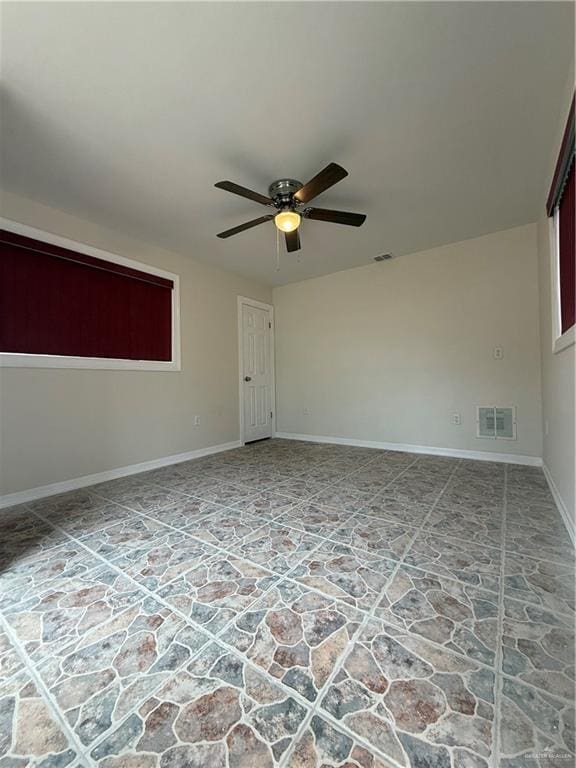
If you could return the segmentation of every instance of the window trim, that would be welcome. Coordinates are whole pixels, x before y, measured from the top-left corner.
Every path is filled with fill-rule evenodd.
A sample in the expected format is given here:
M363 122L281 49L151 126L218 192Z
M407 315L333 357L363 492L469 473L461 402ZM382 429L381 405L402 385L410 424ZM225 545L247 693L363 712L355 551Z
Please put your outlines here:
M576 94L573 94L555 168L551 185L546 203L546 212L548 219L548 229L550 260L550 269L552 352L556 354L576 343L576 324L562 333L560 255L559 208L562 190L571 166L574 160L575 122L575 110Z
M550 266L551 278L552 338L552 349L554 355L576 343L576 325L574 325L563 333L561 332L562 322L561 316L560 289L559 229L559 207L556 207L552 216L548 219L549 223L550 253L551 262Z
M159 361L103 358L0 352L0 367L108 370L181 371L181 336L179 275L132 259L121 256L11 220L0 217L0 228L11 232L75 251L80 253L173 281L172 298L172 352L170 361Z

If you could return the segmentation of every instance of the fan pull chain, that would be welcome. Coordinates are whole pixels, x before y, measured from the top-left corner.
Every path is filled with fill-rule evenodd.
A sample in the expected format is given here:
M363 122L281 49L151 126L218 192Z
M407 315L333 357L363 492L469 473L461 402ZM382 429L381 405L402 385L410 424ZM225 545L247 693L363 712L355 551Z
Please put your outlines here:
M280 271L280 232L277 227L276 230L276 271Z

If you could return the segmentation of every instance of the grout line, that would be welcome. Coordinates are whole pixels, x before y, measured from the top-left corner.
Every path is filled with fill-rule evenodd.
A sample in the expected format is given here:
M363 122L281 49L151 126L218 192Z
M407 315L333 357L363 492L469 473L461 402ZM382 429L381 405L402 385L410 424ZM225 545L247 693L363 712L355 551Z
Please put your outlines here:
M497 644L495 664L494 713L492 740L492 754L496 765L500 764L500 737L501 714L503 680L502 675L504 608L505 586L506 528L508 485L508 470L505 466L503 498L503 515L501 553L501 568L498 613L498 621Z
M186 531L177 528L167 523L160 523L167 529L165 535L176 532L187 536L197 541L202 545L207 545L216 551L213 555L208 555L207 558L213 557L218 554L226 558L232 556L238 559L247 561L262 569L270 571L272 575L279 577L280 580L288 580L292 583L305 588L325 598L325 594L313 586L309 586L298 581L289 575L292 571L300 562L296 564L286 573L281 573L268 568L253 560L249 556L242 554L235 553L234 548L240 546L245 539L272 522L279 524L302 535L308 535L316 538L320 540L316 548L303 555L301 560L310 555L323 544L335 544L348 547L350 546L336 540L331 539L325 536L307 532L279 522L276 520L267 518L262 524L252 532L242 537L229 549L223 546L210 543L196 537L192 534ZM450 475L443 489L426 514L421 524L415 533L405 551L403 557L396 561L382 556L381 559L387 560L395 566L393 576L397 571L399 565L404 564L405 557L409 552L413 542L417 535L424 527L429 516L432 514L433 510L440 500L457 470L457 465ZM198 626L205 631L211 631L206 629L200 625L196 625L192 620L169 603L131 577L127 577L136 584L140 591L144 590L148 594L195 627ZM106 564L113 567L117 571L127 576L126 572L113 563L122 556L110 560L92 550L79 539L69 534L60 527L41 517L45 522L49 522L54 527L56 527L85 549L90 553L96 556ZM482 590L483 588L459 580L452 576L444 576L442 577L460 584L466 587ZM154 522L159 522L152 514L141 512L124 507L129 511ZM355 608L361 612L366 614L366 609L353 607L343 599L338 597L330 597L347 606ZM494 672L495 667L480 660L474 660L480 665ZM438 644L434 641L427 638L425 639L437 648L445 650L445 646ZM451 652L465 659L469 659L469 657L451 648ZM234 620L233 617L217 634L223 633ZM427 571L417 566L409 565L410 568L426 573ZM366 551L355 547L349 547L361 555ZM258 602L274 585L273 583L257 600ZM402 627L397 627L411 634L415 634L408 630ZM213 517L217 512L209 513L206 517ZM162 586L166 586L180 577L176 577L172 581ZM410 467L407 467L400 473L402 474ZM160 541L163 535L160 533L158 537ZM391 626L397 626L390 621ZM563 614L558 613L557 616L563 616ZM160 510L152 510L153 513ZM491 592L492 596L497 594ZM39 513L34 514L40 517ZM413 636L420 637L418 634ZM535 690L539 690L535 686ZM523 601L517 601L523 603Z
M324 509L342 511L354 516L358 515L374 521L390 522L404 527L420 529L421 524L416 525L410 522L400 522L387 517L385 512L382 516L370 515L362 511L362 505L357 511L345 507L315 501L317 497L323 494L330 488L339 488L344 481L367 468L379 458L375 457L365 464L349 473L342 476L335 482L327 484L320 490L306 498L300 499L283 494L277 489L281 486L274 486L246 496L242 501L248 501L263 493L272 493L293 500L293 506L288 511L292 511L303 504L316 504ZM373 494L366 494L358 492L367 496L366 500L362 504L370 504L405 473L409 469L419 462L420 457L417 457L390 479L388 483L384 484ZM238 512L240 508L207 500L200 495L184 494L205 502L213 503L225 508ZM430 533L441 538L447 538L468 541L462 537L439 533L431 528ZM488 548L498 549L500 548L489 544L483 544ZM485 519L481 516L473 515L483 521ZM165 509L168 505L164 505L157 510ZM293 528L289 524L282 522L281 524ZM408 507L411 502L405 502ZM449 476L454 475L453 470Z
M361 636L367 624L375 618L375 612L381 599L393 581L404 560L402 556L388 578L369 612L366 612L363 620L348 642L349 649L343 653L336 663L331 673L324 684L319 695L314 703L312 713L324 717L327 713L320 708L321 703L332 683L343 667L353 649L357 638ZM440 494L425 516L420 528L416 530L409 544L405 550L404 556L408 552L426 521L446 489L459 463L459 461L449 476ZM288 755L292 754L297 743L295 740L290 746L284 762L288 761ZM390 756L380 752L385 759L390 761ZM374 745L370 745L371 750L375 749ZM395 764L400 765L395 761L391 761Z
M267 672L254 664L245 656L235 648L224 641L221 637L235 620L241 615L263 599L265 595L286 577L282 576L271 584L251 605L234 617L221 628L217 634L206 628L196 624L187 616L163 599L143 585L138 583L124 571L102 555L92 550L79 539L67 532L60 526L46 518L40 513L32 510L33 514L38 518L44 521L73 541L106 565L114 570L135 584L139 592L144 592L158 602L164 605L170 610L183 619L186 623L194 628L202 631L214 641L221 643L233 653L242 657L254 669L279 685L281 689L287 691L304 705L309 712L312 703L295 691L281 681L271 677ZM121 720L112 730L112 727L104 734L93 742L89 747L89 752L85 752L85 748L81 747L80 754L83 758L91 759L89 753L102 741L109 735L120 727L124 720ZM309 590L319 594L325 599L332 599L338 604L341 602L348 607L348 604L335 598L330 598L318 590L311 589ZM52 703L58 713L59 720L64 720L64 715L60 711L55 702ZM366 616L357 629L353 636L354 638L367 621ZM214 547L227 557L231 554L221 547ZM51 695L42 680L42 688L50 698L51 703L52 701ZM99 628L103 627L118 617L112 617L107 621L102 623ZM136 513L152 520L156 520L146 513L138 512ZM402 475L415 462L411 462L398 476ZM34 667L35 677L41 680L37 668ZM332 677L322 686L322 690L325 690ZM306 586L295 582L301 588L307 590ZM167 681L161 681L153 692L155 692L162 683ZM304 722L312 717L312 712L309 717L304 719ZM205 644L198 652L199 653L205 648ZM74 732L74 743L76 743L76 735ZM197 541L201 541L192 536L190 537ZM315 706L313 712L317 711ZM171 526L166 526L174 530ZM273 575L279 575L274 572ZM317 547L321 546L320 542ZM294 582L291 578L290 582ZM362 610L358 611L362 614Z
M374 457L350 472L340 476L338 480L333 483L326 484L324 488L311 496L304 499L298 499L294 497L285 496L293 502L290 512L303 504L313 503L314 498L324 492L329 488L338 487L343 480L363 470L376 462L380 456L389 453L389 451L383 451L382 454ZM94 491L89 490L97 486L90 486L82 490L97 496L107 503L112 503L120 506L133 512L147 516L152 512L157 513L179 501L171 501L167 503L146 512L134 509L114 499L109 499ZM421 454L416 456L400 473L393 476L391 480L372 496L366 503L372 501L397 480L408 469L418 462L422 458ZM237 514L240 510L236 507L212 501L201 496L177 491L181 495L191 499L205 503L209 503L224 509L235 511ZM379 520L379 517L372 515L368 515L360 510L352 512L352 511L344 508L323 504L318 504L324 509L335 509L338 511L345 511L352 515L361 515L373 520ZM277 486L257 491L244 497L242 501L248 501L263 493L271 492L284 497L285 494L278 494ZM532 559L563 565L570 565L560 560L554 560L544 557L536 557L529 554L523 555ZM384 522L395 523L402 526L412 528L421 526L416 526L410 523L400 522L384 517ZM162 488L164 490L173 490L168 487L168 483L165 485L155 482L148 483L144 482L145 486ZM431 529L430 533L441 538L447 538L468 541L459 537L438 533ZM242 483L229 480L219 480L218 485L242 485ZM319 463L319 466L329 463L335 459L328 459ZM274 521L290 528L295 528L277 519ZM488 548L499 549L490 545L482 545ZM453 470L450 475L459 474ZM461 458L455 461L462 461Z
M298 585L300 588L320 594L326 599L330 599L359 611L361 615L364 614L364 618L356 631L352 637L357 638L360 632L371 619L378 604L378 599L374 604L371 610L368 612L364 609L353 606L338 598L326 595L318 590L299 583L286 574L282 574L276 571L272 573L279 578L271 586L260 595L254 603L228 622L219 630L217 634L199 625L197 625L189 618L142 585L130 577L119 567L102 555L93 551L79 539L68 533L58 525L47 519L35 511L31 510L35 516L47 522L53 527L62 532L71 540L74 541L89 553L110 567L135 583L139 591L145 596L149 596L182 618L187 624L199 629L205 633L212 641L220 644L229 649L233 653L240 656L254 669L260 674L271 680L289 695L293 696L296 700L300 700L307 709L309 713L304 719L298 733L298 736L307 726L314 714L318 711L321 716L332 723L339 729L350 734L352 738L360 744L365 743L362 739L355 734L342 723L331 716L327 713L319 709L320 703L322 697L318 696L316 702L310 702L288 686L276 679L270 676L266 671L255 665L240 652L235 648L224 641L220 637L235 620L247 610L251 610L256 603L262 600L267 593L283 580L287 580ZM255 562L243 554L241 555L229 550L222 546L214 545L199 539L188 533L167 523L163 522L156 517L152 517L152 514L157 514L166 507L175 504L173 502L156 509L152 510L148 513L133 510L126 506L114 500L108 499L103 499L108 503L112 503L117 504L135 514L161 523L166 529L166 536L173 532L183 533L188 536L201 543L210 547L226 557L234 556L235 558L247 560L249 562ZM409 545L405 550L404 555L399 561L390 561L395 563L395 569L387 581L385 587L381 590L380 595L387 589L394 576L405 560L406 555L409 551L412 544L419 532L424 528L434 509L439 502L450 483L451 479L456 475L462 460L457 460L458 462L448 477L446 482L442 490L425 515L423 521L418 527L411 525L407 527L416 529ZM242 537L235 543L234 547L238 547L250 536L254 535L260 528L273 523L297 531L302 535L308 535L320 540L316 548L321 547L323 542L337 543L343 546L350 546L342 542L332 540L327 536L321 536L288 526L281 520L275 517L269 518L264 515L262 526L258 527L252 532ZM308 499L294 500L294 504L291 510L308 503L312 503L314 496L324 492L328 488L340 485L343 478L341 475L337 481L327 485L320 491ZM396 475L371 498L374 498L399 478L412 466L418 462L421 456L418 456ZM322 688L324 694L334 678L340 670L350 651L347 652L336 665L330 676ZM350 477L376 462L385 452L379 452L376 456L362 464L352 471L346 474L344 477ZM219 507L238 513L241 510L214 502L187 494L181 494L184 496L189 496L195 500L215 504ZM96 740L90 747L91 750L112 732L120 726L123 721L120 722ZM271 492L275 492L273 488L256 491L253 495L254 497L262 493ZM293 750L293 745L282 759L282 766L288 760L288 756ZM523 684L533 688L541 694L550 695L550 694L523 682ZM219 480L218 484L222 485L227 483L240 484L229 480ZM206 648L206 644L190 657L194 658ZM317 465L320 466L334 460L332 457ZM207 518L216 515L219 510L206 514ZM316 550L311 550L311 552L303 554L298 563L304 558ZM368 519L377 520L381 519L374 516L365 515ZM477 661L479 665L494 670L490 666ZM436 646L448 652L455 653L454 651L449 651L443 646ZM260 563L253 563L262 569L263 567ZM401 629L408 634L412 634L409 630ZM395 523L397 521L385 520L385 522ZM360 553L364 550L353 547ZM435 646L436 644L426 639L426 641ZM374 749L374 747L368 744L369 749ZM79 754L84 755L83 748ZM293 744L298 743L295 737ZM82 489L90 492L90 488ZM553 697L565 701L561 697ZM390 757L383 755L389 761ZM350 512L351 515L363 513L354 513ZM161 532L158 539L162 538ZM175 669L174 674L179 672ZM101 498L100 494L95 494ZM166 678L164 682L171 678ZM534 558L540 560L543 558ZM292 571L295 565L288 573ZM507 467L505 471L507 475ZM439 538L443 538L441 534ZM102 626L108 622L104 622ZM325 507L328 505L321 505Z
M315 713L312 708L308 707L308 713L295 733L290 744L288 746L284 754L279 761L278 768L285 768L289 759L292 755L295 748L298 744L302 736L314 717ZM253 767L257 768L257 766Z
M234 551L234 547L239 547L247 537L252 535L271 522L275 522L295 531L301 535L303 534L320 539L319 543L316 548L307 554L310 555L323 544L336 544L340 546L350 546L339 541L336 541L325 536L307 532L274 520L267 519L262 525L249 534L242 537L229 549L223 546L210 543L196 537L192 534L177 528L167 523L161 523L166 529L166 536L173 532L183 533L203 545L206 545L216 550L212 558L218 554L227 558L231 556L241 560L246 560L258 567L269 571L281 580L287 580L326 598L326 594L314 587L303 584L290 576L291 571L300 563L300 561L295 565L286 573L281 573L265 567L244 554L240 555ZM424 528L426 521L432 513L435 507L448 487L452 478L457 473L458 465L456 465L447 480L444 487L425 516L421 524L415 533L405 551L404 556L397 561L383 557L381 559L387 560L395 566L391 579L398 570L399 565L403 564L406 556L409 552L414 540L420 531ZM206 631L208 631L200 625L196 625L188 617L162 598L131 577L127 577L134 582L141 591L145 590L147 594L153 597L181 617L194 626L198 626ZM109 566L113 566L116 571L121 572L124 576L128 575L118 566L114 565L114 561L120 557L109 560L104 556L94 552L80 540L68 533L54 523L49 523L62 531L73 540L82 545L84 549L96 556ZM159 522L152 514L141 512L125 507L128 510L140 516L155 522ZM482 588L475 585L471 585L466 582L462 582L452 576L444 576L442 577L468 587L482 590ZM475 660L482 666L494 671L494 665L487 664L479 660ZM218 635L224 632L234 620L233 617L218 633ZM345 605L350 606L343 598L333 597L336 601ZM445 646L438 644L432 640L426 639L436 647L445 650ZM452 652L463 658L468 659L469 657L462 654L458 651L452 649ZM366 551L351 546L352 550L357 552L361 555ZM428 572L426 570L415 566L409 565L408 567L413 568L424 573ZM264 591L257 601L261 599L274 585L273 583L268 589ZM418 460L415 460L399 474L403 474ZM366 613L365 608L357 608L361 613ZM209 513L206 517L213 517L217 512ZM409 630L399 627L404 631L414 634ZM308 556L304 554L301 560ZM150 512L156 512L160 510L153 510ZM160 540L163 534L159 534ZM38 512L34 514L40 516ZM165 586L173 582L168 582ZM393 622L388 622L393 626ZM176 580L176 576L172 581ZM564 614L557 614L560 616Z
M263 493L271 492L288 499L292 502L292 508L299 506L300 504L307 503L310 497L303 499L294 497L279 493L275 489L279 486L275 486L270 488L255 490L241 499L245 502ZM237 514L240 510L237 507L213 501L200 495L188 493L177 490L176 492L185 497L205 503L209 503L228 510L234 510ZM323 484L325 487L316 493L321 493L328 488L338 484L343 479L352 475L376 461L376 457L366 463L360 466L350 472L340 476L338 480L333 483ZM139 510L135 510L127 505L113 499L109 499L96 491L92 491L93 494L102 499L108 503L118 504L131 511L141 514L148 514ZM144 482L143 484L148 486L161 488L164 490L175 490L168 486L168 481L165 486L161 483L152 482L148 483ZM170 501L155 508L148 512L158 512L174 504L178 503L178 501ZM231 485L242 486L241 482L235 483L229 480L219 480L214 487L225 485ZM89 491L96 486L91 486L83 490ZM320 467L329 461L319 463Z
M24 664L24 669L27 673L34 683L41 697L58 722L68 740L69 744L77 753L72 763L73 766L79 759L86 759L86 755L81 741L68 722L64 714L60 709L44 681L36 665L28 655L22 646L19 639L14 633L9 623L0 611L0 623L5 631L21 659ZM29 723L27 727L33 727ZM43 661L47 662L47 658Z
M364 609L359 609L342 600L325 594L319 590L300 583L284 574L274 572L270 573L277 578L256 600L232 618L216 632L196 623L189 617L156 593L148 589L145 585L141 584L131 577L111 560L92 550L80 540L72 536L55 524L50 523L89 553L120 574L135 584L139 591L144 593L143 598L150 597L170 610L182 619L193 628L204 632L214 641L221 643L233 653L242 656L256 670L267 675L285 690L289 691L306 704L309 709L312 704L295 690L275 678L268 675L266 671L254 664L240 651L223 640L222 636L235 621L248 610L253 610L254 605L258 603L273 589L284 580L288 580L304 590L318 594L324 599L331 600L342 606L356 610L362 614L366 613ZM228 558L232 554L239 559L251 561L247 558L243 558L222 548L209 545L218 550L218 554ZM101 624L97 627L101 629L118 617L114 616ZM184 534L203 544L207 544L189 534ZM173 532L186 533L177 529L172 529ZM259 563L254 564L266 571ZM35 514L46 522L39 514L35 511ZM148 517L144 513L137 513ZM210 555L205 559L211 559ZM96 742L91 747L95 746Z
M104 564L135 584L138 589L142 593L142 599L151 598L171 611L195 630L201 631L208 637L208 641L186 661L186 666L203 651L209 642L219 642L234 653L240 655L236 649L219 639L219 635L223 633L229 627L236 617L231 619L216 633L209 629L197 624L189 617L143 585L138 583L124 571L106 558L83 544L82 541L72 536L54 523L49 524L61 531L73 541L99 560ZM81 756L90 760L90 753L100 742L117 730L134 711L133 707L128 714L112 727L110 728L87 747L82 747ZM110 624L126 611L130 610L134 606L129 606L123 611L89 630L80 640L81 645L93 629L101 629ZM177 674L180 669L175 671L165 679L159 682L147 695L151 695L158 690L160 686ZM274 582L258 597L256 602L263 598L278 582ZM33 668L35 672L35 678L41 680L38 670L39 660ZM60 720L66 720L54 701L53 705L56 709ZM272 680L279 683L256 665L252 664L253 668L265 674ZM42 681L41 681L43 689L52 700L49 691ZM37 511L33 513L40 518L48 523ZM66 650L67 646L63 646L62 651ZM284 685L282 686L284 690L288 687ZM245 612L241 611L238 616ZM31 665L35 663L30 660ZM300 697L305 701L304 697Z
M75 543L80 545L89 553L99 560L104 564L136 585L137 589L142 593L142 599L150 597L167 608L194 628L208 633L213 637L218 637L215 633L202 625L196 623L191 618L147 587L137 581L119 566L114 561L124 556L118 554L118 558L108 559L103 555L91 549L79 539L64 531L61 527L51 523L54 526L72 539ZM224 555L229 558L230 553L220 547L214 547L214 545L208 545L218 550L215 554L208 553L201 563L208 561L217 555ZM158 536L158 543L161 543L165 537L171 532L177 532L186 536L196 542L207 543L177 529L172 530ZM96 626L100 627L104 627L115 619L119 614ZM225 631L234 619L230 619L219 631L219 633ZM271 589L273 585L264 590L258 600L266 594ZM277 576L277 574L260 566L261 569L269 571L270 575ZM176 577L161 588L167 586L180 577ZM129 555L129 551L125 553Z
M384 523L396 524L402 527L413 529L415 528L419 531L423 526L422 522L418 525L405 522L400 522L384 515L381 517L373 515L368 515L360 510L356 511L352 511L344 507L336 507L335 505L317 504L320 508L330 511L346 512L351 516L355 516L359 515L367 519L376 522L380 521ZM530 559L567 567L573 567L571 563L557 559L551 559L544 556L537 556L522 553L522 556ZM295 499L293 505L279 513L279 516L285 512L292 512L302 506L313 502L314 496L308 498L299 500ZM269 519L269 520L289 528L323 538L330 538L325 535L311 532L296 528L278 517ZM428 529L430 534L441 539L447 539L455 541L464 541L470 544L470 540L448 534L439 533L432 529ZM196 501L201 501L205 503L211 503L230 511L238 512L243 511L236 507L232 507L216 502L210 502L200 497L190 497ZM377 496L384 490L394 483L408 468L406 468L378 492ZM501 548L488 544L488 545L472 541L476 544L484 548L497 550L500 552ZM149 512L156 512L165 509L168 505L164 505ZM440 496L433 502L435 507L440 500ZM242 501L248 501L252 497L247 497ZM474 515L474 517L483 520L481 516ZM130 511L137 512L128 507L124 507ZM138 512L139 514L147 515L150 513ZM344 543L338 540L333 540L340 544ZM256 516L258 515L254 513L246 513ZM276 493L272 488L269 492ZM500 513L500 520L502 520L502 513ZM428 523L424 521L424 527ZM429 517L427 512L425 518ZM170 502L173 504L178 502Z

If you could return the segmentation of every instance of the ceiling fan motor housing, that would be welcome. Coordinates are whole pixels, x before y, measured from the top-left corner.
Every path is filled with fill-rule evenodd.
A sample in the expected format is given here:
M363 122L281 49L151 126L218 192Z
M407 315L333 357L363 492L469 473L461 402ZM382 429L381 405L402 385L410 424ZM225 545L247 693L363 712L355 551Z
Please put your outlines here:
M281 179L272 183L269 187L268 191L269 197L273 199L276 206L281 209L287 207L293 207L297 201L293 201L293 196L298 190L302 188L303 184L297 180L291 179Z

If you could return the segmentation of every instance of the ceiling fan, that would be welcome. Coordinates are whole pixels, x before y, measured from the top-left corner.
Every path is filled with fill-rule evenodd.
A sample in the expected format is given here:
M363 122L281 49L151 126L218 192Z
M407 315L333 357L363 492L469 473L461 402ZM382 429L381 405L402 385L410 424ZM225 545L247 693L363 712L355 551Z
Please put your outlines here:
M221 181L215 184L216 187L249 199L266 206L276 208L278 212L265 215L217 234L218 238L227 238L274 219L277 228L285 234L287 251L291 252L299 250L301 246L298 228L303 218L357 227L361 226L367 215L305 206L314 198L346 177L349 173L337 164L331 163L305 184L293 179L280 179L269 185L268 196L263 195L229 181Z

